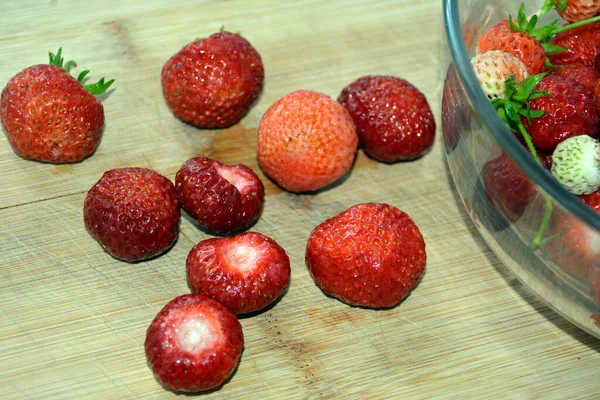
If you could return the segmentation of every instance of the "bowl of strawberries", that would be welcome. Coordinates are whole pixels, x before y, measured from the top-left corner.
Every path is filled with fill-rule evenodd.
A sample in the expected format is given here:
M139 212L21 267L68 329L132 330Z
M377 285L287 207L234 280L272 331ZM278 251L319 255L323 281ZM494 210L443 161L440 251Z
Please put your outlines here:
M523 284L561 315L592 335L600 336L600 1L556 0L515 1L443 0L445 31L442 58L442 131L448 166L458 194L474 224L492 250Z

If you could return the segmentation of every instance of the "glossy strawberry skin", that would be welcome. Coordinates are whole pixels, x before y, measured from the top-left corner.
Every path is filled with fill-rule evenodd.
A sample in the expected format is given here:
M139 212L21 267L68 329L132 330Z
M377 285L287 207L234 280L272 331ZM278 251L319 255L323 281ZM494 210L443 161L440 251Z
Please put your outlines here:
M359 147L363 147L365 152L373 158L380 161L390 163L402 160L410 160L420 157L432 147L435 138L436 126L431 109L423 93L407 81L401 78L390 76L364 76L353 82L343 89L338 100L348 111L354 121L359 139Z
M588 65L570 64L558 66L550 71L550 74L555 75L559 75L564 77L573 79L580 83L589 89L593 91L595 87L600 79L600 73L593 67Z
M509 222L514 222L521 218L530 203L537 193L535 187L517 165L504 152L499 156L486 162L482 168L481 175L485 193L491 203L496 205L501 213Z
M593 92L575 80L556 75L548 75L541 80L536 89L548 92L551 96L542 96L530 101L530 108L545 111L543 116L528 121L523 117L523 124L530 135L537 150L547 153L551 153L559 143L568 138L578 135L587 135L593 137L598 135L599 121Z
M176 174L175 183L177 197L183 210L195 220L204 228L215 233L229 233L245 229L254 223L260 216L265 196L263 183L257 175L248 167L242 164L227 166L218 161L205 157L196 157L185 162ZM229 176L230 181L224 176Z
M519 58L526 67L530 75L538 74L545 71L546 54L540 42L527 33L521 32L514 32L511 30L507 19L504 19L489 28L479 36L477 47L477 51L481 53L492 50L499 50L507 52Z
M260 167L273 181L286 190L297 193L317 191L337 181L349 171L355 158L358 142L355 125L346 109L337 102L323 93L307 90L298 90L283 97L271 105L262 118L259 126L257 146L257 156Z
M121 168L107 171L92 187L87 194L84 204L83 216L86 228L108 253L118 259L129 262L141 261L159 255L171 247L178 237L180 211L173 184L170 180L154 171L143 168Z
M586 65L598 68L600 65L600 22L596 22L568 30L557 34L552 40L552 44L562 47L564 51L549 55L548 58L553 65L560 65L575 64Z
M284 249L272 239L262 234L254 232L247 232L231 237L205 239L194 246L188 255L186 263L187 280L193 292L203 294L219 302L235 314L249 313L263 309L280 296L289 283L291 271L289 258Z
M262 91L264 82L264 68L260 55L248 41L238 34L227 32L218 32L208 37L191 42L170 58L162 67L161 78L163 95L171 111L180 119L200 128L224 128L239 122L247 113Z
M312 232L308 241L306 251L306 262L311 275L317 284L325 293L351 305L373 308L386 308L395 306L405 297L419 280L425 268L426 260L425 242L417 226L407 214L396 208L387 204L375 203L364 203L356 205L318 225Z
M3 90L0 99L0 118L5 132L14 151L25 158L52 163L71 163L81 161L95 151L100 140L104 123L104 109L99 100L91 94L74 78L65 70L57 66L45 64L32 66L21 71L9 81Z
M194 393L216 388L230 377L238 363L243 349L244 341L242 328L237 318L219 303L200 294L186 294L175 298L165 305L153 320L147 330L144 345L147 360L157 380L170 389L181 392ZM198 340L199 335L203 340Z

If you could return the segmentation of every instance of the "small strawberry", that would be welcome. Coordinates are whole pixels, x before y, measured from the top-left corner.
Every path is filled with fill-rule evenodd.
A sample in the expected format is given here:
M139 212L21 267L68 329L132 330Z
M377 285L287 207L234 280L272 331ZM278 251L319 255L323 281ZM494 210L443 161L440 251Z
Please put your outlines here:
M85 199L83 214L86 228L108 253L119 259L130 262L144 260L160 254L167 250L177 240L180 211L175 192L175 188L170 180L154 171L143 168L121 168L108 171L92 186Z
M299 90L285 96L272 104L263 116L259 125L257 151L258 162L263 171L280 186L291 192L301 192L316 191L336 181L349 171L355 158L358 142L355 126L347 110L336 101L322 93L305 90Z
M200 294L186 294L175 298L166 304L153 320L147 330L144 346L147 360L157 380L168 388L181 392L194 393L217 388L230 377L238 364L244 345L243 329L236 316L219 303Z
M479 53L472 57L471 63L481 87L488 98L492 99L499 98L504 98L506 89L505 84L506 81L511 75L516 82L520 82L529 75L525 66L518 58L509 53L498 50L492 50L481 53Z
M239 34L222 31L205 38L199 39L187 45L168 60L163 66L161 76L163 94L168 106L177 118L201 128L223 128L237 123L245 116L263 89L264 77L264 68L260 55L252 45Z
M546 1L543 7L543 13L552 8L555 8L559 15L567 22L574 23L594 17L600 12L600 0L546 0Z
M579 195L578 197L586 204L594 210L599 213L600 213L600 190L598 190L590 194L584 195Z
M95 95L103 93L115 80L105 82L103 78L95 84L83 85L82 82L89 70L82 71L76 80L69 74L69 70L76 63L69 61L64 66L60 48L56 55L50 53L50 64L34 65L23 70L11 78L3 90L0 99L0 119L9 142L15 152L25 158L52 163L71 163L83 160L94 152L100 140L104 123L104 108Z
M578 135L587 135L593 137L598 135L599 118L596 109L594 94L590 90L575 80L556 75L548 75L539 82L536 89L550 94L550 96L541 96L529 102L530 107L535 110L541 110L544 114L538 118L528 120L524 118L523 123L532 140L535 147L539 150L545 152L553 152L557 145L565 139Z
M421 156L432 147L435 136L436 126L431 109L424 94L407 81L401 78L390 76L363 76L344 88L339 96L338 100L347 110L355 123L360 145L369 156L380 161L390 163L402 160L411 160Z
M587 195L597 191L600 187L600 144L597 140L585 135L571 137L558 144L552 155L553 161L551 171L553 176L568 190L572 193L579 195Z
M548 75L559 75L564 77L573 79L585 86L593 92L600 79L600 72L593 67L588 65L567 64L565 65L560 65L550 70Z
M318 225L312 232L308 241L306 251L306 263L315 282L325 293L351 305L375 308L393 307L401 301L417 283L423 273L426 262L425 243L418 227L407 214L396 208L387 204L375 203L362 203L352 207Z
M289 258L283 248L267 236L254 232L246 232L232 237L214 238L203 240L193 247L188 255L186 263L187 278L193 292L203 294L217 301L226 307L234 314L248 313L260 310L272 303L284 290L289 284L291 271Z
M257 220L261 212L264 200L264 186L259 177L248 167L242 164L230 165L225 165L215 160L204 157L196 157L185 162L176 174L175 183L177 197L183 210L195 220L204 228L216 233L229 233L247 228Z

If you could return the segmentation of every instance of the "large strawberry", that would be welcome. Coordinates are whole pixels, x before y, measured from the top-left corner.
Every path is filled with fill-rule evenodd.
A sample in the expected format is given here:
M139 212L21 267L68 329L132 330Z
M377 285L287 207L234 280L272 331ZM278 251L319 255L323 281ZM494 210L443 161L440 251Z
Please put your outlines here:
M563 65L559 65L549 71L549 75L559 75L564 77L573 79L582 84L592 91L594 91L597 84L600 79L600 72L593 67L588 65L576 64L567 64Z
M193 247L188 255L186 263L187 278L192 291L196 293L201 293L216 300L235 314L248 313L262 309L278 298L289 284L291 271L289 259L284 249L271 238L256 232L246 232L232 237L214 238L203 240Z
M598 136L599 121L593 92L575 80L556 75L547 75L538 84L535 89L550 94L533 99L529 103L531 109L542 111L543 115L538 118L528 119L523 116L523 124L530 136L536 149L543 152L552 152L560 142L570 137L579 135Z
M216 233L229 233L247 228L258 219L262 208L265 194L263 184L259 177L248 167L242 164L230 165L225 165L216 160L205 157L197 157L186 161L177 173L175 178L176 194L183 210L194 219L204 228Z
M158 381L172 390L191 393L210 390L220 386L232 374L239 362L244 343L242 327L235 315L217 302L200 294L188 294L177 297L166 304L153 320L147 330L144 346L147 360Z
M262 91L264 78L264 69L260 55L252 45L241 35L224 31L220 31L206 38L195 40L184 47L170 58L163 66L161 76L163 94L168 106L177 117L184 121L201 128L223 128L239 122L247 113Z
M104 81L104 77L94 84L83 85L82 82L89 70L82 71L76 79L69 74L69 70L75 64L72 60L64 64L60 48L56 55L51 53L49 64L34 65L23 70L9 80L2 92L0 100L0 119L8 140L15 152L26 158L53 163L70 163L80 161L94 152L100 140L104 123L104 112L102 104L94 95L103 93L115 80Z
M351 117L343 106L323 93L306 90L298 90L283 97L270 106L261 119L258 134L257 155L260 166L267 175L283 188L292 192L301 192L316 191L336 181L349 171L355 158L358 142L355 125Z
M420 279L426 264L426 256L425 243L418 227L406 213L388 204L374 203L362 203L352 207L318 225L312 232L308 241L306 251L306 262L310 272L317 285L326 293L348 304L373 308L383 308L395 306L403 299Z
M108 253L119 259L130 262L143 260L159 255L168 249L177 240L180 215L179 205L176 198L174 185L169 179L152 170L141 168L121 168L108 171L94 184L87 194L84 203L83 217L86 228Z
M364 76L354 81L344 88L337 100L347 109L355 123L360 145L369 156L380 161L390 163L402 160L410 160L421 156L432 147L435 136L436 126L433 114L425 96L421 91L404 79L392 76Z
M550 62L554 65L578 64L591 66L597 68L600 66L600 22L593 22L557 33L550 43L556 46L562 48L562 50L548 55Z

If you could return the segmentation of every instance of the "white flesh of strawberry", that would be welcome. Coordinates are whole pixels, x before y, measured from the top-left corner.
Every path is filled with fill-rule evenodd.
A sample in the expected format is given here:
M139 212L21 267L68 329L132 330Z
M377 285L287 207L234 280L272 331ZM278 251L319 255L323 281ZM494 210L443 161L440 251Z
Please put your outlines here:
M253 177L248 176L242 171L226 166L220 166L216 168L218 173L225 179L237 188L239 192L243 194L246 188L250 186L254 183Z
M214 339L214 333L211 327L207 322L200 318L190 318L185 320L183 324L177 329L176 336L178 345L184 350L191 353L196 354L202 351L202 349L209 347Z
M519 82L527 77L528 73L525 65L516 57L508 53L498 50L493 50L477 54L470 60L478 80L484 92L490 99L501 98L505 98L505 83L511 74L515 75L515 80Z
M557 146L552 156L552 166L551 170L552 174L566 189L575 194L580 195L591 194L600 188L600 143L596 140L586 135L581 135L566 139Z
M261 258L265 257L264 253L269 250L269 244L265 243L255 244L257 243L242 243L241 241L233 239L223 249L224 258L228 266L236 269L244 273L251 273L256 267Z

